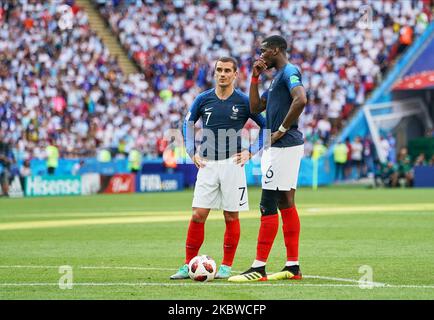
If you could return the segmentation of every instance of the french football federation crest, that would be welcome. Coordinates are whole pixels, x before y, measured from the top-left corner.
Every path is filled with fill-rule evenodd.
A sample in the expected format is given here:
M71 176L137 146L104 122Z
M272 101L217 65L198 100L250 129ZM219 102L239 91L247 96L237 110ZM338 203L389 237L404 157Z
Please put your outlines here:
M235 106L232 106L232 113L230 117L230 118L234 120L238 120L238 116L239 108L238 110L237 105L233 105Z

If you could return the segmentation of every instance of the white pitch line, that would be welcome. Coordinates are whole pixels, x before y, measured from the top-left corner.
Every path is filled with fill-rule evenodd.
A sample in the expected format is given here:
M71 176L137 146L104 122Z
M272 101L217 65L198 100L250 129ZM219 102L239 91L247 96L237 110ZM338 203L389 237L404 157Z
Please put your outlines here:
M171 268L167 268L147 267L140 267L120 266L81 266L77 268L84 269L105 269L132 270L142 270L169 271L176 271L177 269Z
M76 268L83 269L94 269L99 270L97 269L118 270L144 270L165 271L175 271L178 269L170 268L145 267L123 266L79 266ZM0 269L12 269L16 268L17 269L26 269L24 268L33 269L57 269L61 266L54 266L32 265L0 265Z
M111 286L122 286L139 287L144 286L187 287L209 286L213 286L217 287L222 286L237 287L235 286L262 287L266 286L271 287L357 287L361 287L360 285L352 284L307 284L299 283L295 284L286 282L287 283L213 283L215 282L207 283L148 283L150 282L136 283L123 282L113 283L103 283L92 282L88 283L73 283L72 286L106 287ZM0 283L0 287L22 287L45 286L59 286L59 283ZM385 285L383 286L373 286L373 288L404 288L427 289L434 289L434 285Z
M46 268L48 269L55 268L57 269L61 266L51 266L33 265L9 265L11 266L5 265L0 265L0 269L12 269L16 268L17 269L22 268L26 268L33 269L31 268L38 269L42 269Z
M172 268L148 267L126 266L79 266L78 269L90 269L99 270L97 269L104 270L102 269L109 270L139 270L170 271L175 271L177 270ZM303 275L304 278L318 279L335 281L342 282L348 282L360 284L359 280L344 278L339 278L323 276L313 275ZM0 270L1 268L5 269L10 268L10 269L17 268L22 268L45 269L50 269L54 268L58 270L59 266L51 266L31 265L25 266L27 265L18 265L4 266L0 265ZM371 282L363 282L363 285L368 286L382 286L386 285L385 283ZM239 274L243 272L242 271L232 271Z
M110 269L133 270L147 270L176 271L176 269L168 268L161 268L139 267L124 267L96 266L84 266L78 268L83 269ZM359 283L359 280L344 278L329 277L325 276L309 275L303 275L304 278L317 279L336 281L342 282L346 282ZM364 285L385 286L385 283L375 282L363 282ZM231 272L240 274L243 272L241 271L234 271L234 270Z
M84 266L78 268L83 269L110 269L133 270L153 270L160 271L158 270L165 271L176 271L176 269L168 268L161 268L139 267L120 267L100 266L102 267L94 266ZM359 283L359 280L343 278L329 277L325 276L309 275L303 275L304 278L317 279L336 281L344 282L348 282ZM373 282L364 282L364 284L368 285L381 286L385 285L385 283ZM242 271L237 271L233 270L232 272L238 274L242 273Z
M145 270L162 271L175 271L178 269L170 268L150 267L128 266L78 266L79 269L90 269L99 270L97 269L106 270L142 270L147 271ZM359 283L359 281L354 279L342 278L329 277L325 276L311 275L303 275L304 278L318 279L335 281L342 282L346 282ZM0 265L0 270L1 268L5 269L10 268L10 269L17 268L22 268L45 269L45 268L49 269L54 268L58 270L59 266L53 266L31 265L28 266L24 265L18 265L4 266ZM385 285L384 283L370 282L363 282L367 285L381 286ZM243 271L237 271L233 270L232 272L236 274L241 274Z
M262 284L254 283L200 283L130 283L126 282L126 283L121 282L117 283L102 283L93 282L89 283L73 283L72 286L113 286L156 286L177 287L200 286L204 285L209 286L253 286L257 287L262 286L270 286L274 287L289 286L311 286L318 287L322 286L331 287L358 287L358 285L346 284L300 284L298 285L289 283L285 284L279 283L281 284L260 283ZM0 287L15 287L38 286L59 286L59 283L0 283Z
M340 284L332 285L334 284L283 284L281 285L298 286L341 286L358 287L363 286L382 287L405 288L434 288L434 285L393 285L377 282L361 282L355 279L342 278L313 275L303 275L303 278L327 280L341 282L348 282L355 283L354 285ZM146 267L132 266L78 266L79 269L92 269L96 270L100 269L113 270L143 270L166 271L177 271L173 268ZM25 265L0 265L0 269L28 268L35 269L58 269L59 266L26 265ZM127 286L136 285L148 285L150 286L158 284L150 283L141 284L133 283L97 283L96 286L103 286L105 285L110 286L123 285ZM178 283L162 283L157 285L177 286L196 285L198 284ZM259 284L263 285L280 286L280 284ZM0 286L8 286L6 285L14 286L14 284L9 284L0 284ZM53 284L46 284L43 283L34 285L55 285ZM212 284L215 285L235 285L233 284L223 284ZM21 283L16 286L24 286L29 284L21 284ZM235 273L241 273L241 271L232 271ZM87 285L86 283L84 284L74 284L77 285Z

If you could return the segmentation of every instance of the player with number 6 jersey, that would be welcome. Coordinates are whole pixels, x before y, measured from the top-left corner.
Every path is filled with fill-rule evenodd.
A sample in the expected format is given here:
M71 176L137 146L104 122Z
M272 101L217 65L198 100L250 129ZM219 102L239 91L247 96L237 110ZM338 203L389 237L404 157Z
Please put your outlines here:
M200 248L204 240L204 229L205 223L211 209L219 209L223 210L226 226L223 244L223 260L215 278L220 279L229 278L233 261L240 237L239 211L245 211L249 209L247 187L244 164L250 159L252 155L260 150L263 144L263 130L266 126L265 119L259 114L255 115L250 112L248 96L235 88L235 82L237 75L237 63L235 59L228 57L222 57L215 64L215 87L202 93L196 97L185 119L183 128L186 147L188 153L199 170L195 186L192 207L192 216L188 229L185 250L185 258L184 265L170 279L188 279L188 264L191 259L199 254ZM253 144L244 146L242 142L242 129L250 117L260 128L258 138ZM202 119L202 142L196 148L194 126L198 119Z
M242 282L293 279L301 279L302 275L300 270L298 253L299 245L300 223L295 204L295 193L300 165L304 150L304 143L302 134L298 129L298 119L307 102L306 92L302 84L301 74L297 67L289 62L286 51L288 42L278 34L265 38L261 45L261 56L254 64L249 96L251 113L259 113L266 109L267 129L271 130L271 147L264 150L261 160L262 180L262 192L260 205L261 217L261 222L257 241L256 256L251 268L239 275L227 279L232 282ZM283 234L286 248L286 262L284 267L281 271L268 276L265 270L267 260L276 236L279 224L278 208L281 213ZM258 84L260 75L264 70L276 68L274 77L265 95L259 97Z

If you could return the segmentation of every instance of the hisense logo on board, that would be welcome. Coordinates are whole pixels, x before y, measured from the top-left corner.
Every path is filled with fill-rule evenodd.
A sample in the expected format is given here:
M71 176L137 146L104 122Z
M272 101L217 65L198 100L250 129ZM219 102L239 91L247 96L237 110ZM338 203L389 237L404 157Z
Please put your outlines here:
M25 188L27 196L41 196L64 195L81 195L81 182L80 177L57 178L51 177L33 176L35 177L28 177L26 180L26 186Z

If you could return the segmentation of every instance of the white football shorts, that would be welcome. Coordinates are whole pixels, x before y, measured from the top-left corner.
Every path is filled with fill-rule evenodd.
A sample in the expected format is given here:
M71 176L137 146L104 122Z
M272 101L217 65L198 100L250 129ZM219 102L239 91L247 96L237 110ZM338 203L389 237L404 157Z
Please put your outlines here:
M206 160L204 168L199 168L195 186L192 207L215 209L219 209L236 212L249 210L247 186L245 172L245 168L238 164L234 164L234 158L214 161Z
M262 185L262 189L288 191L292 189L296 189L301 160L304 154L304 145L299 145L297 146L281 148L271 147L264 150L261 159Z

